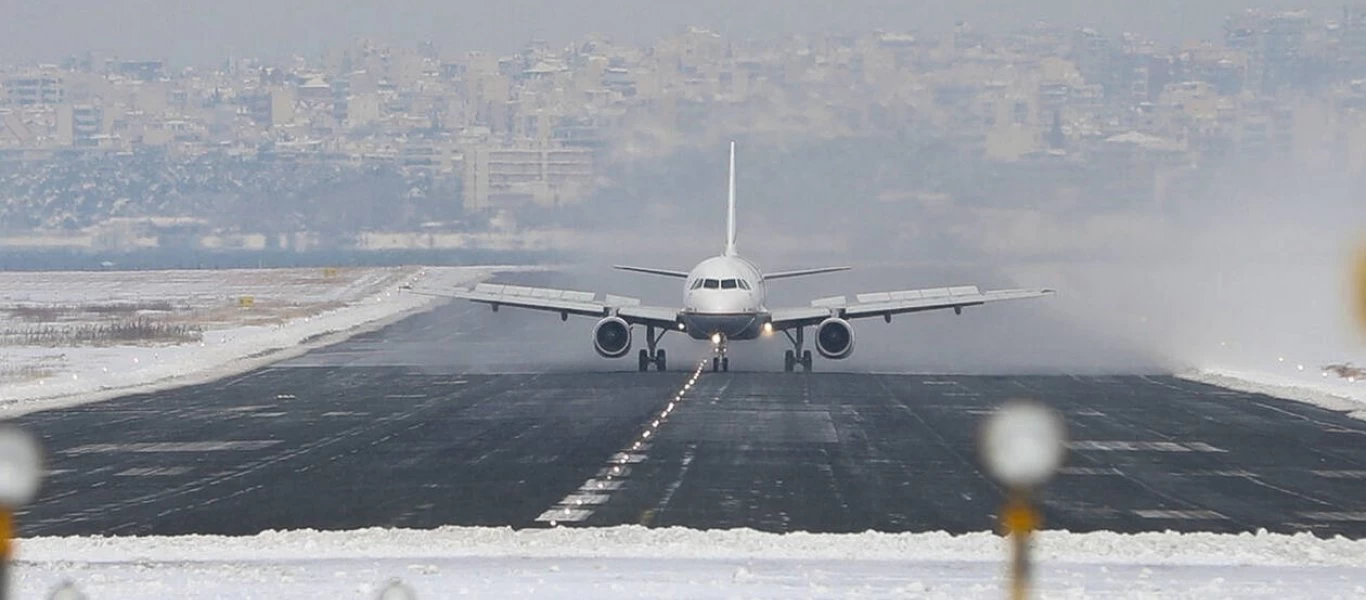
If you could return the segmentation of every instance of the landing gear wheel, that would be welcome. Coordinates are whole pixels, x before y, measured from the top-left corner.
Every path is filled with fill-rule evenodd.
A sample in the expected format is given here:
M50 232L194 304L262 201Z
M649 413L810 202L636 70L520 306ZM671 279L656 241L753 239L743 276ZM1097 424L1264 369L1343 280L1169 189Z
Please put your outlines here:
M813 362L812 358L812 354L810 350L803 351L803 353L801 362L806 372L811 372Z
M641 349L638 353L638 368L641 373L647 371L650 363L651 362L647 350Z
M796 363L796 359L792 350L786 350L784 357L784 372L793 372Z
M720 361L719 357L712 357L712 372L719 372L720 368Z
M729 366L728 357L721 357L721 370L725 372L729 372Z
M666 354L665 350L661 349L656 352L655 365L657 371L662 372L666 371Z

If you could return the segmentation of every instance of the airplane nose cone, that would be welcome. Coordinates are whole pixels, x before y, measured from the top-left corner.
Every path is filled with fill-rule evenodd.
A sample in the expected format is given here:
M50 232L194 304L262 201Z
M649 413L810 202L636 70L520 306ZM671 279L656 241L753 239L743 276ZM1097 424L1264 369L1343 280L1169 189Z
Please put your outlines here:
M727 291L713 292L699 294L695 305L698 312L709 313L732 313L745 312L753 310L747 294Z

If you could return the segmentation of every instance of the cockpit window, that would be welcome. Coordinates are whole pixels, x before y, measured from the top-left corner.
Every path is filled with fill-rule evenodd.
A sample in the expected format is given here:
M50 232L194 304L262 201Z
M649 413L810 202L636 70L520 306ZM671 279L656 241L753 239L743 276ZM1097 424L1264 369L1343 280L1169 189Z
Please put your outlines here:
M706 279L705 282L704 287L708 289L716 289L720 287L720 281L716 279Z
M721 281L721 289L734 289L738 287L737 280L733 279L726 279Z
M698 289L702 287L704 283L704 279L698 278L700 279L695 280L691 286L690 289L694 290Z
M750 290L751 288L747 281L742 279L737 279L740 288L746 290Z

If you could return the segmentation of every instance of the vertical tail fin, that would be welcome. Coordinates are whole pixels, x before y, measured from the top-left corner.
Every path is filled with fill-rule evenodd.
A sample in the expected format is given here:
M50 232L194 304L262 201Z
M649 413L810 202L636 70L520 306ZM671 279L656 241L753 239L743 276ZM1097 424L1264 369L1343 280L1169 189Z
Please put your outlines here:
M727 235L724 256L733 256L737 254L735 245L736 237L736 217L735 168L735 142L731 140L730 147L728 193Z

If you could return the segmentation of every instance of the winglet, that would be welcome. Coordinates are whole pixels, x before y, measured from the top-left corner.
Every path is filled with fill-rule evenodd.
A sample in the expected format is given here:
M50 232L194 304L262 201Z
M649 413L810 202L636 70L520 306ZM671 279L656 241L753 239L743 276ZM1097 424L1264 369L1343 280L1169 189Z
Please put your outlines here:
M735 142L731 140L730 147L728 191L727 239L724 254L726 256L733 256L737 254L735 243L736 239L736 212L735 173Z

